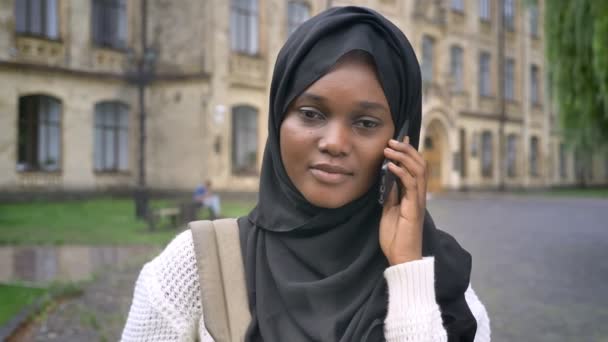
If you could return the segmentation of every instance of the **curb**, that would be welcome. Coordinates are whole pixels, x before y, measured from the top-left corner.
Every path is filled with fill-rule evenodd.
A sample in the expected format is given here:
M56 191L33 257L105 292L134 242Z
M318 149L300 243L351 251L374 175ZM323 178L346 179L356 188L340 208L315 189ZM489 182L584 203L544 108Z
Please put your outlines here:
M31 317L38 312L42 310L47 302L53 298L52 295L47 293L38 299L32 304L23 309L10 320L6 323L0 327L0 341L5 341L15 333L19 327L20 327Z

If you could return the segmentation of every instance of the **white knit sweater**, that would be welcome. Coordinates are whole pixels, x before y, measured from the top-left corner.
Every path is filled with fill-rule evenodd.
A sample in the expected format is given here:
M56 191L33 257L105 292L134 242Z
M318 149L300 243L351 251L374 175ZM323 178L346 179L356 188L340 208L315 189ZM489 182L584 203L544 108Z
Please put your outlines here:
M202 306L199 294L199 281L191 230L186 230L177 236L162 253L144 266L136 283L133 300L121 341L194 341L198 338L202 342L214 341L205 328L202 313ZM430 257L422 260L409 262L387 268L384 273L388 285L389 299L387 316L385 320L384 331L386 340L390 342L437 341L447 341L446 332L442 324L440 310L435 300L434 279L434 259ZM470 286L465 295L467 303L477 321L477 330L475 342L490 341L490 327L487 312Z

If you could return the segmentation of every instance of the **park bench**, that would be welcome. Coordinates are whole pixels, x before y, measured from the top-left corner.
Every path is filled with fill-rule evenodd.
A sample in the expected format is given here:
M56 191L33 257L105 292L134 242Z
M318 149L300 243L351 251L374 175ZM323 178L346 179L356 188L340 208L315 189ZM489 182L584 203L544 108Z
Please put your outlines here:
M165 218L169 219L172 227L175 228L178 226L178 221L180 217L180 209L177 207L169 207L165 208L152 209L148 216L148 224L150 230L155 230L160 221Z
M151 210L147 218L148 225L150 230L155 230L162 219L167 218L169 219L171 228L177 228L181 225L185 225L192 221L196 220L196 215L197 205L191 201L182 201L171 207L152 209Z

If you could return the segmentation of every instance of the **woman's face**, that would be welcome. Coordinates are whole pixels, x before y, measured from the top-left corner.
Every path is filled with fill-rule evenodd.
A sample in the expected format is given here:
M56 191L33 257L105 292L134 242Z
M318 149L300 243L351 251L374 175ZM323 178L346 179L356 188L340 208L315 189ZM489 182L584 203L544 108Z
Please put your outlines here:
M280 127L280 144L282 161L289 177L296 187L311 204L326 208L338 208L364 195L375 181L383 159L383 150L394 133L394 127L388 103L373 67L362 61L347 58L328 73L314 83L292 102Z

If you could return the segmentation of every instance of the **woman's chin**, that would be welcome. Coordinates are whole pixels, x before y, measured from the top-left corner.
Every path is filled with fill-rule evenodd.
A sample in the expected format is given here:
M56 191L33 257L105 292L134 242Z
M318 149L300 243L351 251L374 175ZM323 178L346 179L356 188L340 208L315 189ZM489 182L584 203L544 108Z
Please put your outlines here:
M329 209L334 209L339 208L347 204L356 198L352 196L348 196L347 193L334 190L332 191L322 190L320 191L312 191L307 194L305 192L304 196L308 202L317 207Z

